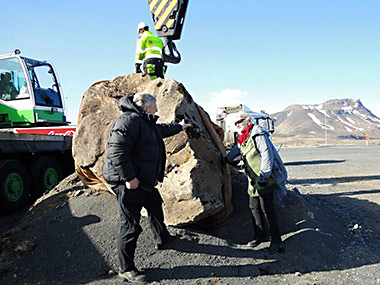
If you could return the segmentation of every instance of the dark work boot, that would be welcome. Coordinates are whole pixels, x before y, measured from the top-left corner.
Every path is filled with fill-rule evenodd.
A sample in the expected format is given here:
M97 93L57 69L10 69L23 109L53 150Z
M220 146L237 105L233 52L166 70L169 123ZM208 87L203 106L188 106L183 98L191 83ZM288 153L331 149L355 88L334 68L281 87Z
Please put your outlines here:
M177 236L176 235L172 236L174 235L169 235L162 243L158 244L155 245L157 246L155 246L157 250L161 250L168 249L171 247L171 243L177 239Z
M132 271L120 272L119 275L119 277L123 279L132 283L144 283L145 281L145 275L140 272L136 270L134 270Z
M255 239L247 243L248 248L249 247L253 247L252 248L256 247L263 242L265 242L265 240L263 239Z
M267 249L267 253L269 254L273 254L277 252L283 252L284 250L284 245L282 241L275 243L271 243L269 248Z
M248 247L252 247L252 248L256 247L260 244L264 242L270 241L269 240L269 238L265 237L258 237L249 242L247 244Z

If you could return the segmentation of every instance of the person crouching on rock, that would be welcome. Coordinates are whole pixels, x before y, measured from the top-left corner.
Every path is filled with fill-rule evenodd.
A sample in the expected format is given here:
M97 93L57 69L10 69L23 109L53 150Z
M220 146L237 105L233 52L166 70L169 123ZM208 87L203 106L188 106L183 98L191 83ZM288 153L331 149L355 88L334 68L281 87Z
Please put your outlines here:
M134 258L138 236L142 231L140 224L140 212L143 206L147 211L150 225L155 242L158 246L172 241L175 237L170 235L164 222L162 207L162 199L155 185L163 181L166 158L165 146L162 138L172 136L192 125L184 123L162 124L155 123L159 117L154 115L157 111L156 99L153 95L146 93L139 93L133 96L124 97L119 100L118 107L124 112L113 123L108 140L106 160L103 169L103 177L117 196L120 214L120 219L118 237L118 253L120 265L119 277L131 282L145 282L145 275L135 268Z
M260 126L253 124L251 117L246 112L239 112L235 124L241 134L238 138L238 144L229 152L227 156L222 158L222 163L227 163L232 162L240 153L244 164L244 169L248 178L248 182L249 205L253 218L255 238L246 245L254 248L263 242L268 240L266 230L266 223L268 223L271 240L270 247L266 250L271 254L283 250L283 246L273 202L274 194L278 197L286 195L286 190L285 185L287 181L287 172L281 159L277 151L270 140L268 132Z

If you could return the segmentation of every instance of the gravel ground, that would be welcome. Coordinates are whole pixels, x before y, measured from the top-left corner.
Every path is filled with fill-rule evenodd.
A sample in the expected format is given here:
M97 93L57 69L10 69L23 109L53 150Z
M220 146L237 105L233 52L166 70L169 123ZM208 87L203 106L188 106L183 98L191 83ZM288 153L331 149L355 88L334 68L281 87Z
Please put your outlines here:
M265 249L270 243L265 243L253 250L244 245L253 237L251 220L246 192L246 178L242 175L233 178L233 199L234 211L224 222L217 225L204 224L186 228L169 227L169 231L179 237L168 249L159 251L155 249L146 219L142 219L143 232L139 238L136 259L137 266L145 271L149 284L332 284L380 284L380 167L380 145L369 146L319 147L304 147L282 148L280 152L289 172L289 195L277 207L282 235L285 242L285 252L268 256ZM116 200L111 194L85 189L73 174L64 181L57 188L40 199L37 204L24 214L0 218L1 233L0 242L0 284L124 284L116 275L117 265L116 241L118 218Z

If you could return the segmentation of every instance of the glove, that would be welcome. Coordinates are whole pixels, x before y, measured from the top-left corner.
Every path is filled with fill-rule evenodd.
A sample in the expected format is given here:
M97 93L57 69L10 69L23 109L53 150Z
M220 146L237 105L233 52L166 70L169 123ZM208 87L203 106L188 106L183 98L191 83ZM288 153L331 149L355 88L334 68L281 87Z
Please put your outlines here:
M257 182L260 187L265 187L267 184L267 179L260 175Z
M221 154L221 163L224 165L228 163L228 161L227 157L226 157Z
M141 68L140 69L141 65L142 64L136 63L135 66L135 73L142 73Z

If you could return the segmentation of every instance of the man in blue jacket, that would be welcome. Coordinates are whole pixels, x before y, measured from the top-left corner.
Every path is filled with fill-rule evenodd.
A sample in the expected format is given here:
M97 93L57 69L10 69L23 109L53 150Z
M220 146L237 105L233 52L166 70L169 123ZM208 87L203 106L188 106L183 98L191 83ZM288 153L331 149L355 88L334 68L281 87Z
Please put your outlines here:
M162 207L162 199L155 185L163 180L165 168L166 154L163 138L175 135L191 125L183 122L171 124L156 124L158 116L154 116L157 110L155 97L147 93L139 93L132 97L124 97L119 100L118 106L124 112L115 121L110 132L105 163L103 169L103 177L117 196L120 214L120 224L118 236L118 252L120 264L120 277L131 282L141 282L145 280L145 275L138 271L134 262L135 251L138 237L142 231L140 224L140 212L143 207L147 210L150 224L154 239L158 247L174 239L174 237L170 235L164 222Z

